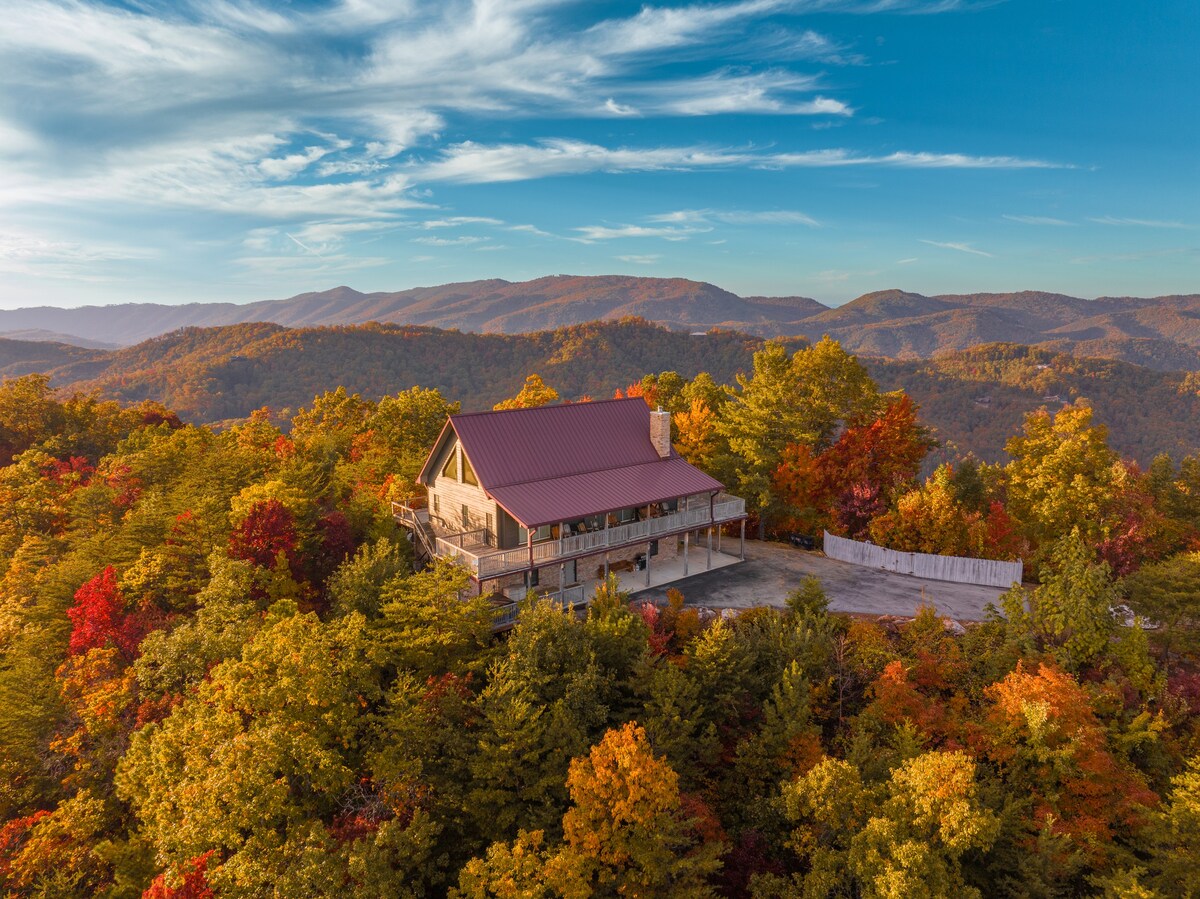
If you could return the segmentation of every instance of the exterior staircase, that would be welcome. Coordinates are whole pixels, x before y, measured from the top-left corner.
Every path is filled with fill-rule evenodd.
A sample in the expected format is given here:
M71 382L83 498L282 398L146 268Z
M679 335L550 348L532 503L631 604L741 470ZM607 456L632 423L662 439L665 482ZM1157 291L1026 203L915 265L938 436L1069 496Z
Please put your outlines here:
M415 508L394 501L391 505L394 518L402 526L410 531L414 548L414 567L419 568L432 562L436 555L435 537L430 525L428 509L422 508Z

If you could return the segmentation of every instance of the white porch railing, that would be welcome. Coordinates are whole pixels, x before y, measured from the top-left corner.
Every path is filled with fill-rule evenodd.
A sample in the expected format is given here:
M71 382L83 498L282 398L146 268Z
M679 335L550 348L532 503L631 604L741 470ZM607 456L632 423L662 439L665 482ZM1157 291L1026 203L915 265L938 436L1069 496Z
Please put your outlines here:
M576 535L537 543L532 546L532 560L530 547L523 546L505 550L481 552L464 548L461 534L449 538L436 538L438 555L450 557L467 567L476 579L492 578L528 569L560 558L566 559L653 539L661 535L715 525L745 516L745 503L743 499L722 494L710 507L706 504L660 516Z
M561 592L554 590L539 594L540 599L550 599L561 603L563 609L573 609L587 604L588 600L584 584L579 584L564 588ZM501 630L513 625L519 616L522 602L514 602L497 608L494 614L493 630Z

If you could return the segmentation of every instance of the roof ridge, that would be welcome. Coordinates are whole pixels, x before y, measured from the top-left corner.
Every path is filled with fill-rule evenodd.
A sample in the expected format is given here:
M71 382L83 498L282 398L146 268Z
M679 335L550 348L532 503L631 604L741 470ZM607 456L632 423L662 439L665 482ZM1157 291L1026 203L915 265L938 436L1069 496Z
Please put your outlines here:
M592 406L610 403L627 402L631 400L640 400L644 403L643 398L635 397L617 397L600 400L590 400L586 402L564 402L532 407L525 407L509 409L480 410L474 412L456 413L448 417L452 420L464 418L515 412L533 412L541 410L581 406Z

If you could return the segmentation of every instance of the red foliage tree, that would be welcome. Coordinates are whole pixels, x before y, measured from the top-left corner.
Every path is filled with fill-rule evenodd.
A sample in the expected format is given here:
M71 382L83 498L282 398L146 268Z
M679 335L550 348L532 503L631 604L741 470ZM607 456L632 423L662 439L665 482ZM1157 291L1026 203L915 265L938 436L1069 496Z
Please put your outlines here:
M291 567L295 571L297 559L297 536L294 517L289 509L275 498L254 503L245 518L232 532L229 539L229 553L232 558L250 561L261 568L271 568L282 551Z
M11 820L0 826L0 886L3 886L12 874L14 864L29 839L30 831L43 819L49 817L52 813L46 810L40 810L31 815Z
M129 656L135 650L137 644L136 635L127 631L124 612L125 601L118 589L116 571L113 566L107 566L102 572L83 584L75 594L75 605L66 612L73 626L69 641L69 651L72 656L113 643Z
M833 445L817 456L806 445L793 445L784 449L781 463L773 475L774 489L791 513L788 527L804 531L815 531L825 527L853 536L861 534L871 519L885 510L898 489L915 478L922 460L933 443L917 421L917 407L906 395L890 403L875 420L847 428Z
M314 568L314 581L321 582L327 577L355 551L356 546L353 532L348 518L340 511L335 510L323 516L317 523L317 528L320 539L320 548L313 558Z
M215 854L214 849L192 859L185 865L180 877L178 886L167 885L165 874L160 874L142 894L142 899L214 899L215 894L208 883L207 877L209 862Z

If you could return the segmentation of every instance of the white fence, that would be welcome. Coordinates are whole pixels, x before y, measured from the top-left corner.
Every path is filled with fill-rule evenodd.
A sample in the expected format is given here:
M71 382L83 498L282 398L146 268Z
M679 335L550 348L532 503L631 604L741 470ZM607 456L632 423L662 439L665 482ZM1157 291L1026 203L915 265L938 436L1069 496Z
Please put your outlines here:
M824 535L824 551L827 557L858 565L882 569L929 579L1006 588L1022 581L1023 562L1009 562L896 551L872 544L850 540L832 535L826 531Z

